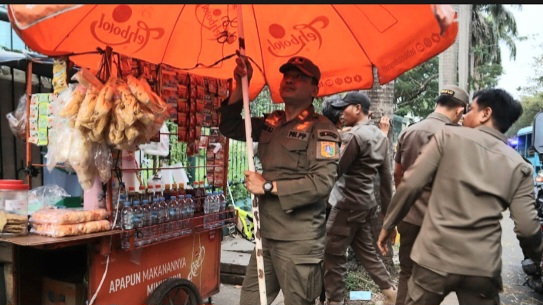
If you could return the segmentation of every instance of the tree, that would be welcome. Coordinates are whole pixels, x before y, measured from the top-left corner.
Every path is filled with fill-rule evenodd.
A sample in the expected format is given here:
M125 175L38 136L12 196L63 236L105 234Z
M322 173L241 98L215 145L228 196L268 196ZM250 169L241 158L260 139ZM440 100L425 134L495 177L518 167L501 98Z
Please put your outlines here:
M533 69L533 76L529 78L527 86L521 87L522 92L528 95L535 95L539 92L543 90L543 52L542 54L534 58L535 63L532 65ZM542 51L543 51L543 43L540 47Z
M501 4L473 4L471 27L471 39L470 43L472 52L471 56L473 69L470 85L470 89L477 90L488 87L493 87L497 85L497 78L503 73L503 69L501 65L501 50L499 46L500 41L503 41L509 49L511 59L516 59L516 49L515 40L527 39L518 35L516 22L512 13ZM514 5L514 7L521 9L521 5Z
M543 92L540 92L533 96L522 96L521 100L523 108L523 113L520 117L509 129L506 133L506 136L511 137L515 135L519 129L527 126L531 126L533 122L534 117L538 112L543 111Z
M438 72L439 64L437 56L428 61L406 72L396 79L394 90L394 97L396 104L395 114L404 116L410 113L416 116L425 117L434 110L435 100L438 94Z

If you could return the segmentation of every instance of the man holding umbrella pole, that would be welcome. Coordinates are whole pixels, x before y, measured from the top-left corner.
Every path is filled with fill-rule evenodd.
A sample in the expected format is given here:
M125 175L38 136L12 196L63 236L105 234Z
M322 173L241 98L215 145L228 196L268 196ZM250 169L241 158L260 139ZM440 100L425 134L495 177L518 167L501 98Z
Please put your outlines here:
M269 305L282 289L285 305L312 305L320 293L322 286L322 272L324 249L326 199L335 181L339 151L340 136L331 122L322 115L315 113L312 103L319 91L320 70L311 60L295 55L278 69L283 75L280 87L280 93L285 105L285 111L279 110L263 117L251 118L252 130L252 139L258 142L258 155L262 165L262 174L251 171L245 171L245 181L247 190L254 194L259 206L267 301ZM250 81L252 74L252 68L248 60L242 56L236 59L237 65L234 70L235 88L220 109L221 116L219 129L223 135L238 140L246 140L244 124L241 114L242 106L241 78L246 75ZM258 277L255 252L252 253L242 288L239 304L255 305L260 303L259 296Z

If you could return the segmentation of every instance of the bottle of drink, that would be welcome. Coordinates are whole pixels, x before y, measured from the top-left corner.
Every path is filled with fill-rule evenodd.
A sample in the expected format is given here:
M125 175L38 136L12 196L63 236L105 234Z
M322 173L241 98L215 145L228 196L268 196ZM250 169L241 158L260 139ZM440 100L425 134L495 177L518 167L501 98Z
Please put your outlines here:
M168 226L168 232L170 236L170 237L179 235L178 234L178 224L180 213L180 209L178 201L176 197L177 196L170 196L170 200L168 204L169 219Z
M223 191L221 189L218 193L217 197L219 202L219 207L220 217L218 217L222 220L226 219L226 212L225 214L226 208L226 198ZM225 225L225 221L221 221L221 225Z
M167 224L169 220L169 210L168 206L165 201L165 199L162 195L159 199L160 210L159 211L159 236L158 240L162 240L167 239L168 235L167 237L168 229Z
M208 229L213 227L214 223L213 209L214 205L214 198L212 193L207 193L204 200L204 228Z
M177 198L174 196L170 196L170 201L168 205L169 213L169 221L171 222L179 220L179 207Z
M187 214L187 210L185 198L185 195L180 195L177 197L178 209L178 219L177 224L175 229L178 231L178 235L182 233L180 232L185 228L185 224L186 222L188 226Z
M187 206L187 217L190 218L194 217L195 210L194 206L194 202L191 194L187 194L185 197L185 201Z
M147 198L152 205L153 200L155 197L154 187L150 182L147 187Z
M179 195L185 195L187 194L185 188L184 183L180 182L179 184L178 182L178 191Z
M148 199L143 199L142 202L142 206L141 204L143 215L142 214L143 225L143 245L150 243L151 227L151 207Z
M159 223L165 223L169 221L169 208L165 201L165 198L161 196L159 199L160 210L159 215Z
M132 202L133 214L133 227L137 229L142 228L143 226L143 211L141 206L141 202L139 200L135 200Z
M134 200L132 204L133 208L133 225L135 230L134 235L134 245L139 247L143 245L143 239L144 237L142 228L143 226L143 211L141 206L141 202L138 200Z
M199 181L194 181L193 186L193 188L191 192L192 193L192 197L195 207L195 214L197 214L201 213L200 211L204 212L203 211L203 207L200 207L200 199L202 195L200 193Z
M126 230L130 230L134 228L134 215L130 200L129 202L127 199L123 204L122 213L121 211L122 219L122 228Z
M185 194L186 217L186 222L184 222L184 228L182 232L182 234L188 234L192 232L192 226L189 226L192 220L190 219L194 217L194 210L195 210L194 206L194 202L191 194L187 194L186 196Z
M215 191L211 193L213 198L212 201L212 210L214 222L214 227L218 227L222 225L222 224L220 221L220 208L219 195L217 191Z
M142 205L142 201L147 198L145 198L146 192L146 188L144 184L140 184L138 189L137 196L138 194L138 199Z
M160 207L159 200L158 198L154 198L150 207L151 209L151 226L150 239L150 243L154 243L154 242L158 241L159 233L159 223Z
M176 183L172 183L171 188L171 196L176 196L176 199L178 195L179 196L178 188Z
M163 196L163 192L162 185L158 183L156 183L155 186L155 196L159 198Z
M136 199L136 195L135 188L134 186L129 186L128 189L127 196L127 200L132 202Z
M169 203L170 200L172 195L171 194L171 188L170 190L171 185L169 184L165 184L164 186L163 195L164 199L165 197L166 203Z

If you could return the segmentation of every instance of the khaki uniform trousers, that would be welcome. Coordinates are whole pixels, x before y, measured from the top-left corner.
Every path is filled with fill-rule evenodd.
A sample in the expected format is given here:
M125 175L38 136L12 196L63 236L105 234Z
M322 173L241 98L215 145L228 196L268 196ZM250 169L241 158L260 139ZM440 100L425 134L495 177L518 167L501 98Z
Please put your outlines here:
M420 230L420 226L415 225L407 222L401 221L397 227L398 232L400 236L400 245L398 255L400 267L397 297L396 305L404 305L407 294L407 284L412 272L413 265L414 263L410 257L411 250Z
M495 278L476 276L469 276L454 274L449 274L443 276L419 265L414 263L411 277L408 282L408 295L404 304L411 305L429 305L440 304L443 300L453 290L456 294L460 305L500 305L499 294L502 288L501 277Z
M262 238L266 288L267 298L267 304L271 304L282 289L285 305L314 305L316 299L320 294L322 287L322 280L324 241L324 235L320 238L310 240L290 241L281 241ZM260 298L255 251L253 251L242 286L240 298L240 305L256 305L260 304Z
M351 246L360 262L380 289L387 289L393 286L392 280L386 269L384 264L375 249L373 235L371 227L371 219L376 211L377 207L367 210L341 210L333 207L327 222L327 232L325 245L324 272L324 285L327 299L332 302L340 302L344 301L345 289L346 263L347 263L346 251L349 245Z

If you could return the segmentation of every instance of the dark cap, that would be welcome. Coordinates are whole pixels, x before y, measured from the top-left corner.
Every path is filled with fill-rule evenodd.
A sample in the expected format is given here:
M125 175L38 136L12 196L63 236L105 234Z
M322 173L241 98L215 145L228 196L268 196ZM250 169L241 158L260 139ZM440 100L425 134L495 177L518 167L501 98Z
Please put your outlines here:
M457 86L453 85L445 85L440 91L440 95L446 95L451 97L466 105L469 104L469 96L467 92L461 88Z
M361 105L363 109L369 110L370 108L370 100L366 94L359 92L351 92L346 95L343 99L334 101L331 105L335 108L340 108L342 109L352 104L357 104Z
M293 68L297 69L306 75L314 78L319 81L321 76L320 69L310 60L304 57L299 56L295 56L290 58L287 62L280 67L279 72L284 73Z

